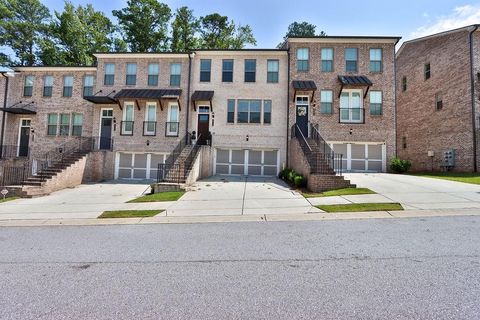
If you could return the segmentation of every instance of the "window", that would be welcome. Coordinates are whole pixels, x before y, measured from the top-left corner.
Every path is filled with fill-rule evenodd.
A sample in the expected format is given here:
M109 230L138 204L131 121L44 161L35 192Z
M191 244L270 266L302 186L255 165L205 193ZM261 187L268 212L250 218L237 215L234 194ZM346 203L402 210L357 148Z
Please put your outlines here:
M406 91L407 89L407 79L404 75L404 77L402 77L402 91Z
M235 114L235 100L231 99L230 98L227 102L227 123L233 123L236 121L234 120Z
M345 90L341 93L340 100L340 122L345 123L359 123L363 122L362 94L360 90Z
M134 115L134 107L133 103L125 103L124 105L123 116L123 120L121 124L121 130L120 134L123 135L133 135Z
M324 72L333 72L333 48L322 48L321 51L321 71Z
M93 96L93 90L94 80L94 76L92 75L86 75L84 78L83 96Z
M54 80L53 76L45 76L44 79L43 96L46 97L50 97L52 96L53 86L53 80Z
M382 72L382 49L378 48L374 48L370 49L370 72Z
M63 96L64 97L70 97L72 96L73 86L73 76L64 76Z
M29 75L31 76L25 76L24 89L24 94L22 94L26 97L31 97L33 93L34 76Z
M233 71L234 61L231 59L224 59L222 62L222 82L233 82Z
M402 145L403 149L406 149L407 147L407 140L405 136L403 136L402 139Z
M436 110L441 110L443 107L443 101L442 94L440 93L436 93L435 96L435 102Z
M263 123L266 124L271 124L271 119L272 105L272 101L270 100L264 100L263 117Z
M70 127L70 114L60 114L60 128L59 135L62 136L67 136L69 135Z
M143 134L146 136L152 136L156 135L156 103L147 103L146 110L144 126L144 130Z
M320 93L320 113L323 114L332 114L333 112L333 107L332 109L333 101L333 91L331 90L322 90Z
M55 136L57 133L58 115L56 114L48 114L47 135L51 136Z
M424 66L424 76L425 80L426 80L430 79L431 75L431 67L430 63L426 63Z
M380 91L370 91L369 96L370 94L370 115L382 115L382 92Z
M168 115L168 119L166 132L166 136L175 136L175 137L179 135L179 108L177 104L172 104L169 106Z
M278 83L279 79L279 60L267 60L267 83Z
M181 78L181 64L179 63L172 63L170 66L170 86L180 86Z
M115 69L115 64L111 63L106 63L105 65L104 84L104 85L109 86L110 86L114 85Z
M245 62L245 70L244 81L247 82L255 82L256 80L256 60L254 59L246 59Z
M136 85L136 79L137 67L136 63L127 63L126 68L126 85Z
M80 136L82 135L83 119L83 115L81 114L73 114L72 117L73 117L72 126L72 136Z
M309 70L309 49L307 48L298 48L297 51L297 71L303 72Z
M261 100L238 100L238 104L237 123L261 123Z
M358 52L357 48L346 48L345 51L346 71L347 72L352 72L356 73L357 72L357 68Z
M159 64L153 63L152 63L148 65L148 86L158 86L159 67Z
M200 82L210 82L211 78L211 60L209 59L201 59L200 62Z

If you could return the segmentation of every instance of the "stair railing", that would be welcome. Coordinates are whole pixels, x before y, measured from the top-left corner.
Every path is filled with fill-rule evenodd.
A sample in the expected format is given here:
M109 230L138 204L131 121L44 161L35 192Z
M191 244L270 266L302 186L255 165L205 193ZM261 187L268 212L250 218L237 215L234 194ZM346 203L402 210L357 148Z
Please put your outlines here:
M309 123L311 137L317 145L320 151L319 157L326 163L328 164L329 168L338 174L342 176L343 168L343 154L339 154L335 153L328 143L324 139L319 132L318 128L318 124L316 125Z

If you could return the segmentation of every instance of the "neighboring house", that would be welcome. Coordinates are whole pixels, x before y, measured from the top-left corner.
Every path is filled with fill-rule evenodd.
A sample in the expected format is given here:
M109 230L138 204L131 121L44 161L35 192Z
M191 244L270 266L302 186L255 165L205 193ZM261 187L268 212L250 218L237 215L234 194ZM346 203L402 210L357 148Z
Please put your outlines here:
M294 143L303 141L308 150L319 148L322 154L331 149L337 154L342 155L342 160L335 158L335 170L354 172L385 172L387 163L395 154L395 72L394 68L395 46L400 38L396 37L329 37L291 38L286 42L290 57L289 127L296 139L292 139L290 157L296 159L298 153Z
M412 170L419 171L433 170L478 171L478 141L480 90L480 30L474 25L404 42L396 55L397 111L397 152L399 157L411 160Z
M210 174L223 174L265 176L276 176L282 168L286 166L286 143L287 122L286 115L287 107L288 65L287 52L283 50L268 50L246 49L244 50L197 50L192 64L192 114L189 127L193 129L203 144L211 140L212 149Z

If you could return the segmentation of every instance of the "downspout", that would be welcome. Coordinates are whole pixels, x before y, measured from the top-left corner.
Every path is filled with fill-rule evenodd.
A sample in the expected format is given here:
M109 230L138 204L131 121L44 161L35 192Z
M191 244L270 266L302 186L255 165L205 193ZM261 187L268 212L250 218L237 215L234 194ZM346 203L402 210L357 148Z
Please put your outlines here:
M290 99L290 54L289 47L287 47L287 126L286 131L287 129L286 142L286 164L287 168L289 165L289 142L290 136L289 119L289 115L290 105L289 107Z
M398 138L397 115L397 79L396 58L396 46L398 43L400 39L398 39L395 43L393 53L393 58L394 74L394 78L393 82L394 86L394 127L395 133L394 138L395 136L394 143L395 157L399 156L398 155Z
M187 97L186 116L186 135L188 135L189 121L190 100L191 82L191 74L192 56L192 52L188 53L189 62L188 71L188 76L187 93Z
M2 120L0 138L0 158L4 157L3 156L4 137L5 125L6 120L5 118L6 114L5 110L7 107L8 92L9 82L9 77L4 74L6 73L2 72L2 76L6 79L4 95L4 100L2 114Z
M477 143L476 130L475 107L475 79L473 63L474 63L473 54L473 33L478 29L479 25L474 25L472 30L469 31L469 41L470 59L471 93L471 98L472 118L473 152L473 164L474 172L478 172L477 163Z

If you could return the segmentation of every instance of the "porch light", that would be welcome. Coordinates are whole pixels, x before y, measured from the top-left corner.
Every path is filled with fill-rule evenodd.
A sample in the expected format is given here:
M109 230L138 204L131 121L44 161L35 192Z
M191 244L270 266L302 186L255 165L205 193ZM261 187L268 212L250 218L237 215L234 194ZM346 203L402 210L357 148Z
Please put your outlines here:
M146 145L149 146L150 144L150 140L146 140Z
M248 143L249 139L249 135L246 135L246 140Z
M351 136L353 134L353 130L354 129L350 128L349 133Z

